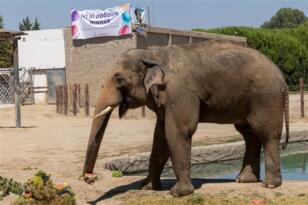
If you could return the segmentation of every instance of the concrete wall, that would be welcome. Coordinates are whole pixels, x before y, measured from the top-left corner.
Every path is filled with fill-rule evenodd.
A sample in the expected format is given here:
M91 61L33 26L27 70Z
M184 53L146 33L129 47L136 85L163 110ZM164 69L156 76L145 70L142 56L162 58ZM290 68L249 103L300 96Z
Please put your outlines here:
M169 35L158 33L148 33L147 35L148 41L148 45L149 47L154 46L167 46L169 42Z
M121 54L129 49L136 47L136 39L134 35L127 36L123 37L106 37L84 40L72 40L70 28L65 28L64 31L65 51L66 55L66 74L67 84L81 83L83 87L87 83L89 84L90 92L90 102L93 106L97 98L100 90L109 72L115 68L118 58Z
M174 44L184 44L189 43L189 36L172 35L172 38L171 43Z
M65 54L64 50L63 29L49 29L51 30L46 30L28 31L24 32L28 35L22 36L18 43L18 57L19 67L24 68L29 68L33 67L38 69L65 68Z

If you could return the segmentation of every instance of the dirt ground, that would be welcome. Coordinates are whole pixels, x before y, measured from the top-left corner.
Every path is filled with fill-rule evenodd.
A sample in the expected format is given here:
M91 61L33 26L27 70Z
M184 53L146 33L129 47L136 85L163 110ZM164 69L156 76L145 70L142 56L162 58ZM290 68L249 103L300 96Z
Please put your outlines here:
M135 196L134 192L129 190L137 190L142 177L134 176L115 178L111 177L111 172L103 169L102 164L111 157L125 154L130 155L151 150L152 138L155 120L141 119L120 119L112 118L106 131L95 170L99 180L92 186L78 180L82 170L91 122L91 118L82 115L75 117L56 114L54 105L22 106L22 128L14 128L14 107L0 108L0 176L12 178L17 181L24 182L40 169L50 173L54 182L66 182L70 184L75 192L79 204L116 204L123 203L122 193L126 192L125 196ZM270 197L278 194L297 195L304 193L308 194L308 180L304 182L287 181L280 187L272 191L262 188L260 183L254 184L237 184L232 181L228 182L216 180L193 180L197 193L204 194L229 193L229 195L241 193L259 193ZM199 145L228 142L240 139L232 125L200 124L193 139L194 145ZM308 130L308 119L298 119L298 107L292 104L297 98L291 99L291 127L291 131ZM157 193L167 197L167 190L175 181L166 178L163 182L165 190ZM16 197L12 195L5 198L0 204L9 204ZM141 191L139 193L153 193Z

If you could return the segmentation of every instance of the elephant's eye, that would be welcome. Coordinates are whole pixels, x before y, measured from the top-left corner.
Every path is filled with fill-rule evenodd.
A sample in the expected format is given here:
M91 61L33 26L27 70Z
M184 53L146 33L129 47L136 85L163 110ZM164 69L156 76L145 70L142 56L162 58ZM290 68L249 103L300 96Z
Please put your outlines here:
M113 77L113 81L116 87L118 88L122 88L126 85L126 81L124 77L123 76L119 74L115 74Z

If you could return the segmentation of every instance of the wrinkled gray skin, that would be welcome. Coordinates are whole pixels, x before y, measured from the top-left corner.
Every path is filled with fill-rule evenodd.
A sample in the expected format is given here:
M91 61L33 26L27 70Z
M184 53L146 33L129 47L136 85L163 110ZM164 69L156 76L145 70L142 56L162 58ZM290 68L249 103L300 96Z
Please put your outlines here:
M240 183L257 182L260 177L260 152L263 145L265 153L265 178L263 182L265 187L273 188L281 185L282 181L280 170L279 147L283 124L284 100L284 92L287 88L284 78L278 68L268 59L257 51L243 46L228 42L212 40L195 44L175 45L159 48L129 50L121 58L116 69L112 72L110 78L106 81L96 105L95 114L99 113L108 106L119 106L119 116L123 116L127 109L135 108L145 105L156 113L157 117L148 175L142 184L143 189L157 189L161 188L160 176L167 160L171 157L173 169L178 182L172 187L171 192L172 196L184 196L194 192L190 177L191 140L199 122L232 123L243 136L246 144L246 150L241 171L235 180ZM83 173L92 173L102 138L110 116L109 113L93 120Z

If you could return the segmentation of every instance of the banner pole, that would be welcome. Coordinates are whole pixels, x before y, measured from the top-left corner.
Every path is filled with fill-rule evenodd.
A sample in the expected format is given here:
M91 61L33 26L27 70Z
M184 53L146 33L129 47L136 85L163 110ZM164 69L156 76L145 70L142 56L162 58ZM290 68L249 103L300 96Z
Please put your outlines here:
M150 31L150 24L151 26L150 19L150 10L148 5L147 7L148 21L148 26Z

